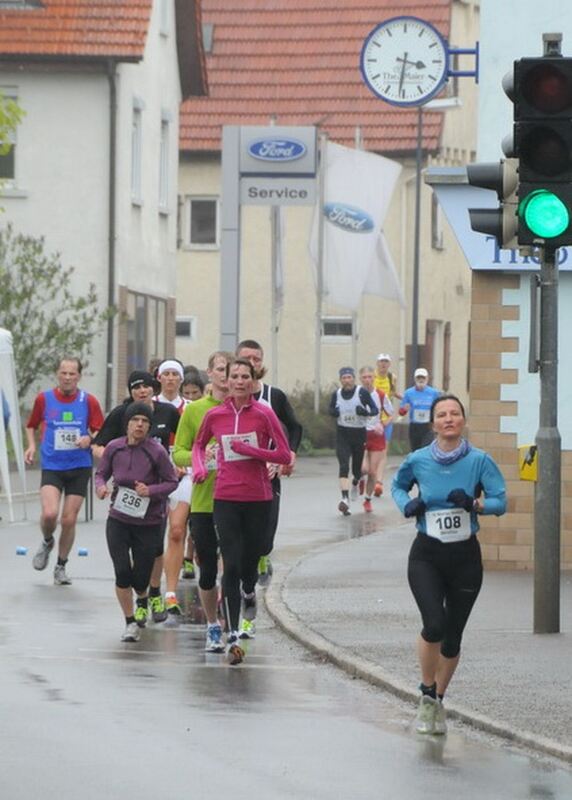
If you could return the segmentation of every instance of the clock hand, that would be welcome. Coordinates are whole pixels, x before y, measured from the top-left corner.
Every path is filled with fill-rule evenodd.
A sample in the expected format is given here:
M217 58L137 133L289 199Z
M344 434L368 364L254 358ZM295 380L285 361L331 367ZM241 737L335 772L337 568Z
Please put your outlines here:
M401 61L405 64L413 65L414 66L418 69L422 69L426 67L426 65L421 61L414 62L412 61L407 60L407 58L402 59L398 57L396 61Z
M398 92L400 96L401 95L405 74L408 53L406 51L403 59L397 58L397 61L402 61L402 66L400 75Z

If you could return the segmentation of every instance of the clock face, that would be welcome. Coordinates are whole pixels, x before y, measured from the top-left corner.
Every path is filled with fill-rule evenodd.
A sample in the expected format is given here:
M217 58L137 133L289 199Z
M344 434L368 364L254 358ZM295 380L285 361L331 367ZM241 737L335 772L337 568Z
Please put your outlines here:
M363 45L360 64L363 77L369 88L378 96L390 103L402 106L419 105L425 102L439 91L448 76L448 52L446 43L437 30L430 24L415 17L396 17L381 23L371 32Z

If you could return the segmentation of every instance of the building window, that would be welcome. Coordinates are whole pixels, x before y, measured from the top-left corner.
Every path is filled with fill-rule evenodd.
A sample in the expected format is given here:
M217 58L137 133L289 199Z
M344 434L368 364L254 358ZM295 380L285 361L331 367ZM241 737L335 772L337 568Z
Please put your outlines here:
M134 104L132 120L131 163L131 198L133 203L137 204L141 204L142 200L142 108Z
M166 347L167 302L163 299L128 291L127 296L126 318L127 332L127 359L128 371L136 369L147 369L150 360L154 358L164 358Z
M176 337L185 339L189 341L196 341L196 331L197 321L196 317L176 317Z
M322 340L334 343L346 342L351 340L353 332L353 321L351 316L343 317L322 317Z
M169 120L163 117L161 121L160 142L159 167L159 207L162 212L168 212L169 188L169 139L170 129Z
M215 249L219 247L219 233L218 229L219 203L218 198L190 196L185 201L186 210L185 217L186 234L184 239L188 247L199 249Z
M6 188L13 188L16 184L16 151L17 147L16 136L16 130L8 131L6 137L6 147L0 151L0 182ZM17 97L13 90L9 91L0 89L0 94L4 102L8 104L12 102L17 103Z
M444 250L444 244L442 220L442 212L437 197L436 193L432 193L431 210L431 240L432 248L438 250Z

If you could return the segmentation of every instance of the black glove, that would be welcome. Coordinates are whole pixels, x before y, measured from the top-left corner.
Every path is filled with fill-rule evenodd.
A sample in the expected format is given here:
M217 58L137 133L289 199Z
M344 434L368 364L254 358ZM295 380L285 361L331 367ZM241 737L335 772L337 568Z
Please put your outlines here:
M456 507L460 507L469 512L473 511L474 498L470 496L462 489L455 489L451 491L447 497L447 501L451 503Z
M356 407L356 414L360 416L367 416L370 414L369 413L366 408L360 405Z
M414 516L418 518L424 514L426 509L426 505L422 499L417 497L408 502L405 506L403 512L405 517L409 518Z
M339 407L336 406L331 412L333 416L337 418L340 414L340 410Z

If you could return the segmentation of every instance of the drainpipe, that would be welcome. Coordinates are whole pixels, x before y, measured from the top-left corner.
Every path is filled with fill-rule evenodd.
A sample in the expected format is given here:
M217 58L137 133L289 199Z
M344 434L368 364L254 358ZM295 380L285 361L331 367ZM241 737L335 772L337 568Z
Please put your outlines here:
M108 64L109 98L109 181L108 214L108 294L107 301L108 307L115 307L115 282L116 278L115 261L116 217L116 143L117 121L117 87L116 83L117 75L117 66L115 61L109 59ZM105 404L106 412L111 409L113 401L113 366L114 344L114 318L110 317L107 322L106 375Z

